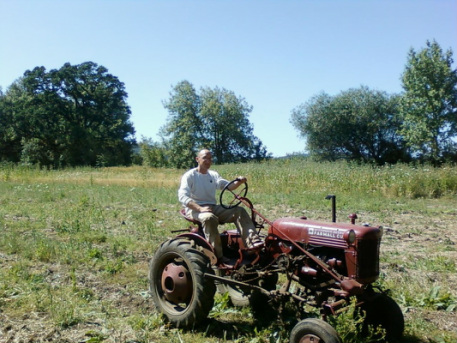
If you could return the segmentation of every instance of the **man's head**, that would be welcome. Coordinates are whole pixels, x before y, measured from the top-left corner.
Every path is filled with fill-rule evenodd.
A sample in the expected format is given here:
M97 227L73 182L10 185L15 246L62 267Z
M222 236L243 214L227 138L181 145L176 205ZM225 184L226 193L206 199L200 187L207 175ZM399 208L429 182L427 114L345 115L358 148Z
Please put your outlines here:
M196 160L198 164L198 169L200 173L206 173L207 171L211 166L212 162L212 155L210 151L206 149L202 149L198 154L197 153Z

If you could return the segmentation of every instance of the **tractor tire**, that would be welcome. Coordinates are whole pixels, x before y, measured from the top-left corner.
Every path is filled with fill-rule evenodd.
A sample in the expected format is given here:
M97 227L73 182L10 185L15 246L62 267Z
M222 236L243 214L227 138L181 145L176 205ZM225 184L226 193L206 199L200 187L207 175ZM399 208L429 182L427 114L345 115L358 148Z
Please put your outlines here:
M245 292L238 286L220 283L216 285L218 292L222 294L228 293L231 304L236 307L244 307L249 306L249 299L248 297L249 293L249 289ZM216 270L216 275L220 276L224 276L224 272L220 270Z
M390 297L385 294L381 294L373 300L365 303L360 307L365 313L365 319L363 325L362 332L368 332L368 326L372 326L374 328L381 326L386 332L386 340L389 342L396 342L402 337L404 329L404 317L402 311L397 303Z
M163 243L154 256L150 263L149 278L151 296L158 310L165 315L168 321L177 327L192 327L206 320L207 317L214 304L214 295L216 291L216 287L213 280L204 277L204 273L213 273L209 263L209 259L201 252L195 249L190 241L183 239L173 239Z
M294 327L291 332L290 339L289 343L342 343L335 329L331 325L324 321L316 318L307 318L297 323Z
M227 293L229 294L230 301L233 306L238 307L244 307L249 306L249 298L248 293L243 292L239 287L230 285L219 284L217 287L218 291L222 294Z
M233 306L238 307L254 306L252 305L256 306L257 300L252 301L251 299L252 295L249 294L249 289L245 292L238 286L227 285L223 284L219 284L217 287L219 293L223 294L228 293L231 302ZM278 279L278 274L274 274L269 277L264 279L262 284L260 286L268 290L272 290L276 288L276 286ZM221 275L220 271L217 271L218 274Z

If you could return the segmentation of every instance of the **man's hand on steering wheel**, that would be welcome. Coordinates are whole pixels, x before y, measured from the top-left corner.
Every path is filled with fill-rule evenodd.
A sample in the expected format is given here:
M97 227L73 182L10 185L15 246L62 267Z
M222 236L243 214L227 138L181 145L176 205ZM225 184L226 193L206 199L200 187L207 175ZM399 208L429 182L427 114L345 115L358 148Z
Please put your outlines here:
M245 184L246 184L247 180L247 178L243 176L238 176L236 179L229 183L228 189L231 191L237 189L240 185Z
M225 186L220 195L220 202L221 206L227 209L235 207L239 205L241 201L239 198L244 198L246 195L248 190L248 186L246 177L238 177L238 178L230 182ZM235 192L233 191L242 185L245 185L239 191ZM231 193L231 195L227 193Z
M225 186L220 195L220 205L228 210L237 206L242 202L241 198L243 199L243 203L251 210L251 219L258 231L264 227L262 223L258 223L256 219L256 213L253 209L253 205L250 200L246 196L248 190L248 186L246 177L241 176L236 179L230 182ZM241 189L236 192L233 191L241 185L245 185Z

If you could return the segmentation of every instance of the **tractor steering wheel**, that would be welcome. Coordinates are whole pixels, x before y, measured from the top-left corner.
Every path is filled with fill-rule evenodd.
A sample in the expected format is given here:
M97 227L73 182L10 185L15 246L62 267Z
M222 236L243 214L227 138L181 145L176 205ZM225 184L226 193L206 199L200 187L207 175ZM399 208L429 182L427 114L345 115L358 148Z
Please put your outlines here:
M244 198L246 195L248 191L248 185L246 181L242 186L241 186L235 190L230 190L229 187L239 179L235 179L228 183L224 188L220 194L220 204L223 208L228 209L234 208L234 207L238 206L241 202L242 201L237 198L241 197Z

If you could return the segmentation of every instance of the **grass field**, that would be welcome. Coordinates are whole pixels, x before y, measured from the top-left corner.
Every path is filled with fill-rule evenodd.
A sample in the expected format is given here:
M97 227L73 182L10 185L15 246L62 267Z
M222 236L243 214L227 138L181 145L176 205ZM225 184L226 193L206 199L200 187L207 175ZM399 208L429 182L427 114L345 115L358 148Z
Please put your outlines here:
M90 169L44 170L3 165L0 169L0 342L205 342L287 342L287 333L279 326L262 327L257 325L247 308L241 310L227 306L227 298L219 295L206 327L185 331L167 326L155 311L148 293L148 261L161 242L174 236L170 230L184 228L186 224L178 215L177 189L182 170L144 168L140 167ZM401 165L378 168L342 163L315 163L300 159L285 159L256 164L212 166L229 180L243 174L248 177L250 200L270 219L286 216L306 216L313 219L330 220L330 202L324 199L327 194L337 194L337 221L348 221L347 215L356 211L361 221L386 227L381 250L381 285L392 290L392 295L404 311L406 322L405 342L456 343L457 336L457 168L449 166L438 169ZM350 336L351 324L343 318L336 327L346 343L358 341Z

